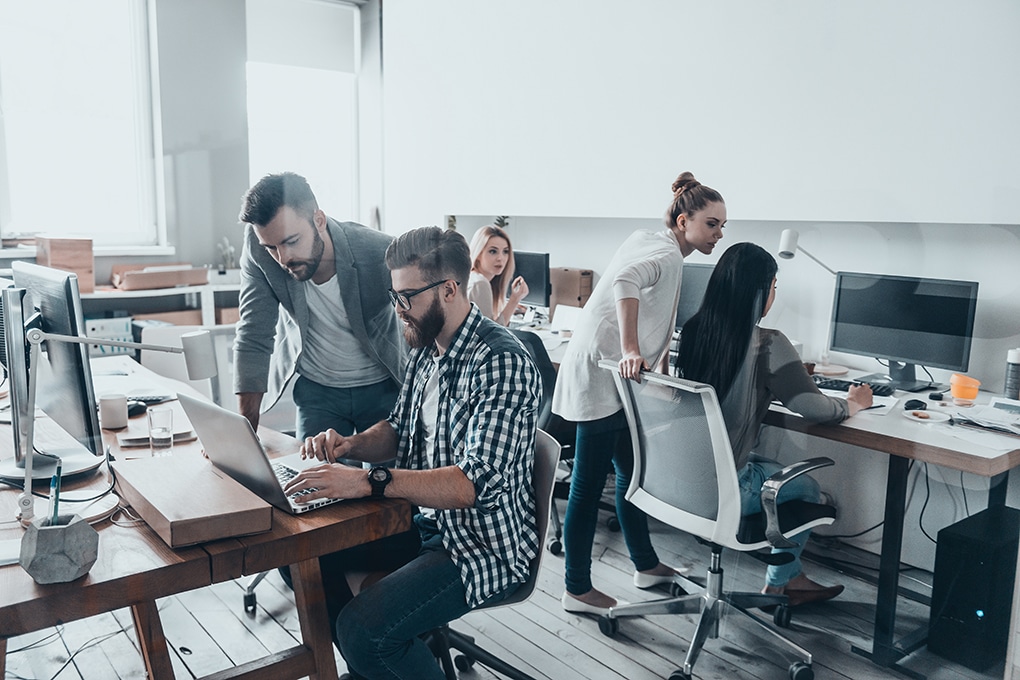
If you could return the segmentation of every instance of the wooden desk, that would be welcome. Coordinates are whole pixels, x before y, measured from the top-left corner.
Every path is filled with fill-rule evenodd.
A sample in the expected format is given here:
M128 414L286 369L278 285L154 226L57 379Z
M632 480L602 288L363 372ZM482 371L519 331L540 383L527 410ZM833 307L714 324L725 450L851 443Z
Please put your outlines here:
M334 504L296 517L274 509L273 529L268 533L174 550L144 524L122 527L106 521L99 524L99 558L88 574L69 584L39 585L17 564L0 567L0 675L5 671L6 638L126 607L130 607L148 676L158 680L175 677L156 605L157 599L292 563L295 597L304 644L208 677L219 680L229 678L337 678L337 674L318 561L320 555L410 529L411 521L410 505L401 500L365 500ZM294 439L264 428L259 434L270 453L281 455L295 451L299 443ZM0 489L0 520L15 517L18 490ZM68 488L105 488L108 483L104 464L101 473L72 484ZM12 438L9 425L0 430L0 457L11 457ZM201 443L175 444L173 456L201 455ZM21 537L23 530L15 523L0 524L0 539ZM104 439L117 456L116 433L104 432Z
M909 466L912 460L930 463L991 478L988 506L1005 505L1008 472L1020 464L1020 440L1016 440L1017 448L1003 452L953 438L937 428L913 423L895 413L880 415L863 412L839 425L816 425L774 406L766 417L764 424L889 454L884 519L872 650L852 648L881 666L892 667L909 676L923 677L898 665L899 661L926 642L928 629L924 628L897 641L895 637L895 623ZM902 409L898 403L893 409Z

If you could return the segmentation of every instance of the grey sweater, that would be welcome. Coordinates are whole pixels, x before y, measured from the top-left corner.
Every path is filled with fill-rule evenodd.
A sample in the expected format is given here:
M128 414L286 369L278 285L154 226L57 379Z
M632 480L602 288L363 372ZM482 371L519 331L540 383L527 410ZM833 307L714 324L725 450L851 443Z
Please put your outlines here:
M738 473L746 463L771 402L777 399L786 407L811 421L819 423L838 423L850 416L846 400L824 395L818 390L789 340L778 330L756 328L753 349L721 406L728 431Z

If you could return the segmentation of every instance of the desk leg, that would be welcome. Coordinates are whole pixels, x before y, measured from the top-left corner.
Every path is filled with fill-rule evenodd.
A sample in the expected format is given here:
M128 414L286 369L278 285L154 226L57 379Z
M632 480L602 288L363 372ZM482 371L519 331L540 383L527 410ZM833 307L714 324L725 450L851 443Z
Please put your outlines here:
M899 568L901 552L909 465L909 460L900 456L890 455L889 462L877 596L873 646L871 652L854 646L851 650L868 658L880 666L892 668L910 677L919 678L925 677L896 665L898 661L925 642L926 635L912 635L909 644L909 648L898 647L895 642L895 624L899 582Z
M156 680L175 677L161 623L158 612L158 608L154 600L131 606L131 611L148 678Z
M331 630L332 623L328 618L319 560L315 558L292 565L293 586L303 642L313 653L317 673L310 680L338 680L337 667L334 657Z
M1009 477L1009 471L994 476L990 478L989 487L988 508L999 507L1004 507L1006 503L1006 499Z
M6 677L6 660L7 642L7 638L0 638L0 677Z

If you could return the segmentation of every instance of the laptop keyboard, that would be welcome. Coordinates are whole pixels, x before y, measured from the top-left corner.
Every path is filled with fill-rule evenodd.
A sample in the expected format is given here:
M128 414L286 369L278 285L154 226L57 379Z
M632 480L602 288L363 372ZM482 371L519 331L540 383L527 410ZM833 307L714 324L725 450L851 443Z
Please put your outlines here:
M286 484L292 479L298 475L298 471L282 464L274 464L273 467L274 472L282 487L286 487ZM300 496L308 494L317 490L316 488L312 487L295 492L289 495L290 498L296 498Z

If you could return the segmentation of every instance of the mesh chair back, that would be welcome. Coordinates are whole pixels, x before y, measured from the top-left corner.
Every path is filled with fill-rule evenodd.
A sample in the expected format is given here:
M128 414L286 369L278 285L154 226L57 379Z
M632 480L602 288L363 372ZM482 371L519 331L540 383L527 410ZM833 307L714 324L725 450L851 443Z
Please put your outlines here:
M613 372L630 428L634 454L634 473L626 498L650 515L673 526L721 545L741 549L736 537L740 522L740 497L736 471L727 431L715 392L711 386L653 373L644 373L640 384L620 377L616 363L604 361L599 365Z
M542 397L537 418L537 427L541 429L548 429L552 416L552 397L556 379L556 370L540 337L535 333L521 329L510 329L512 333L518 338L529 352L539 371L542 388Z

